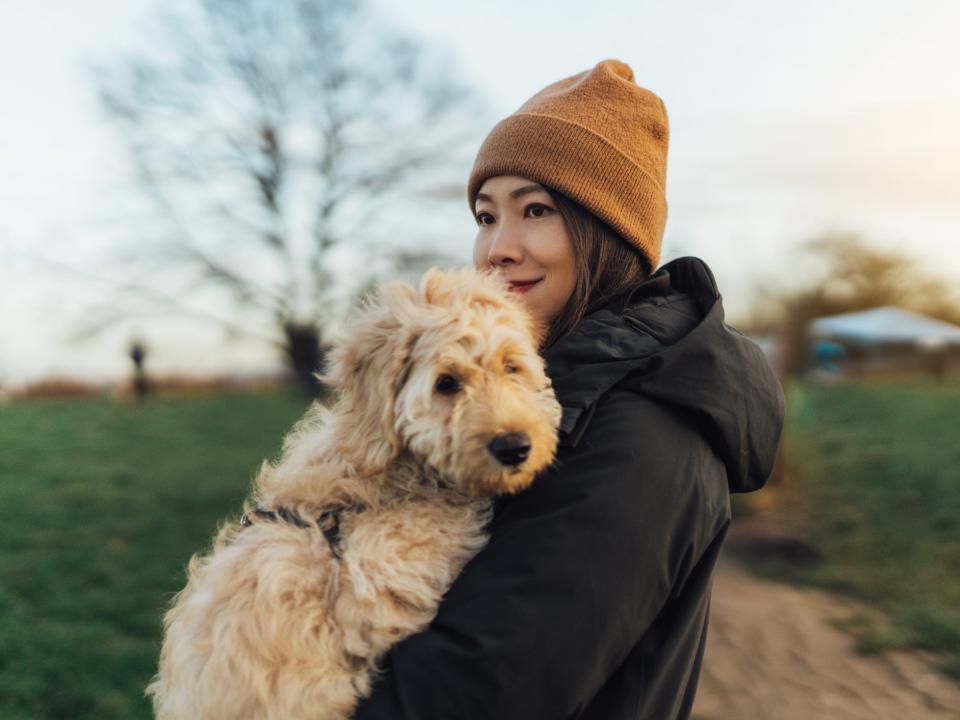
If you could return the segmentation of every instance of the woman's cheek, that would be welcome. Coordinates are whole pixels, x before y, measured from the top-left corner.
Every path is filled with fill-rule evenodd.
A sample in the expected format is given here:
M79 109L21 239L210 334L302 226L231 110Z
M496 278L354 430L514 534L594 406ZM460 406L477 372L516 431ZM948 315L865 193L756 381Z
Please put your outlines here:
M479 233L475 239L473 249L473 262L475 269L480 270L485 269L488 265L487 259L489 254L487 244Z

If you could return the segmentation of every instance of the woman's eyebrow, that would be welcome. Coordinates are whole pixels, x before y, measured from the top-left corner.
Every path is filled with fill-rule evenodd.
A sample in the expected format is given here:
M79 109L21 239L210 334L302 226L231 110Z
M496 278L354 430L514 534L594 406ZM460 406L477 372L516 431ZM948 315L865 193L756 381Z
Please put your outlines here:
M545 191L541 185L537 184L531 184L515 189L508 193L508 197L514 199L534 192ZM479 191L476 196L476 200L481 200L489 202L492 202L492 197Z

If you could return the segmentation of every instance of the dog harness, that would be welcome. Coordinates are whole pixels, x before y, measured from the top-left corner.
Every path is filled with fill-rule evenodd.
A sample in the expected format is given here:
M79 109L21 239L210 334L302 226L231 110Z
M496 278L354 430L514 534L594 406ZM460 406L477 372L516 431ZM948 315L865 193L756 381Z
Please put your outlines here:
M363 503L353 502L334 506L323 511L313 523L303 519L296 511L280 506L273 510L257 507L241 516L240 525L244 528L252 525L251 514L259 518L273 522L282 521L289 523L299 528L308 529L315 525L323 534L335 558L342 559L342 552L340 530L342 515L346 512L360 512L367 508Z

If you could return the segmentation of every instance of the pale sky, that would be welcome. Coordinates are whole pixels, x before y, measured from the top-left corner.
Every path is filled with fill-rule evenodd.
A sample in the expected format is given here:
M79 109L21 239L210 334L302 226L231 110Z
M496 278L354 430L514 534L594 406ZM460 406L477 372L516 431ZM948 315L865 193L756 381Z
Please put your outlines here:
M396 25L447 50L468 83L476 87L489 106L491 123L514 109L542 86L613 56L630 63L639 83L663 96L672 122L667 188L669 211L663 260L683 254L700 255L713 267L731 317L744 310L756 278L796 281L790 249L805 238L829 230L858 231L877 246L898 248L960 284L960 42L960 3L950 0L769 2L764 0L583 2L489 0L478 4L433 0L378 0L375 5ZM123 232L136 238L136 226L124 225L127 170L117 134L99 116L87 63L139 42L136 27L157 4L150 0L99 0L92 2L5 0L0 6L0 334L0 384L54 374L106 379L126 373L125 344L133 332L143 335L152 346L154 368L163 372L257 370L276 364L270 348L236 340L228 342L217 328L177 319L132 321L83 344L68 342L71 318L105 291L101 284L50 267L59 262L98 275L86 262L103 243ZM461 243L466 263L474 228L465 203L460 220L450 220L449 237Z

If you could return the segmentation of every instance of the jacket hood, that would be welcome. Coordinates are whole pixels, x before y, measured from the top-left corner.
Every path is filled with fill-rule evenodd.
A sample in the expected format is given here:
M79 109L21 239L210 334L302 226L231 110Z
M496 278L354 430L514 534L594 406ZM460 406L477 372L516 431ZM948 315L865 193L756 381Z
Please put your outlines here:
M624 305L606 307L590 314L546 352L547 367L563 411L560 430L563 441L575 444L589 420L595 402L616 384L673 407L692 419L725 464L730 492L747 492L761 488L771 473L784 423L784 398L782 389L759 345L725 323L721 296L710 268L700 258L684 257L665 264L634 292Z

